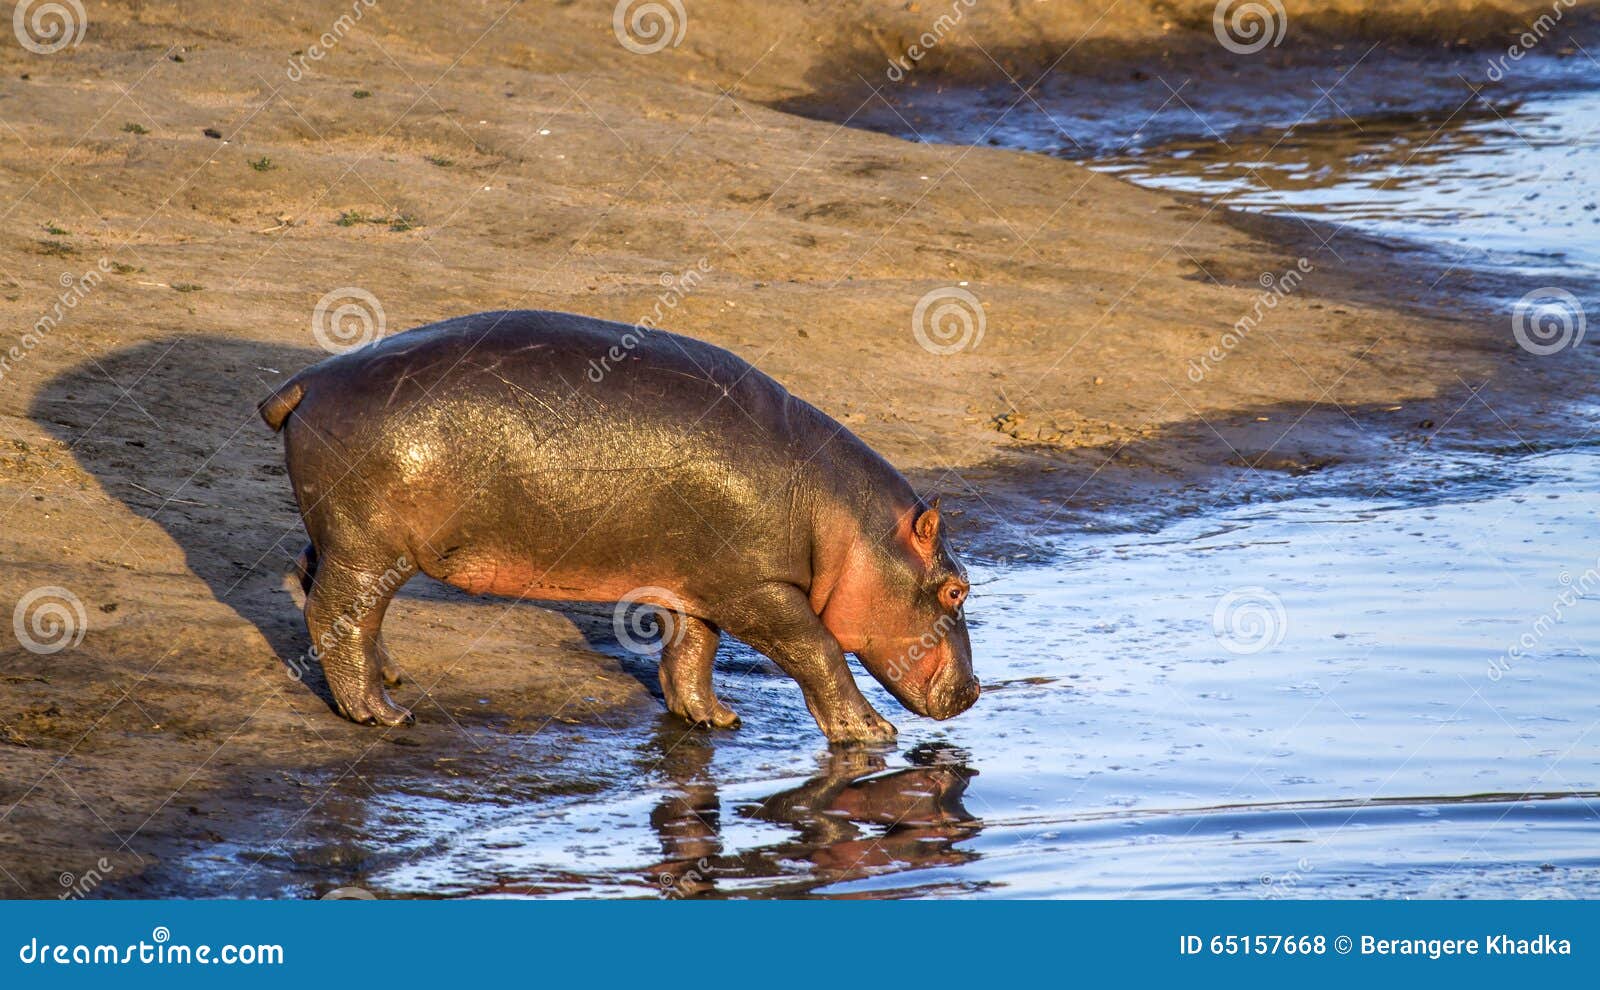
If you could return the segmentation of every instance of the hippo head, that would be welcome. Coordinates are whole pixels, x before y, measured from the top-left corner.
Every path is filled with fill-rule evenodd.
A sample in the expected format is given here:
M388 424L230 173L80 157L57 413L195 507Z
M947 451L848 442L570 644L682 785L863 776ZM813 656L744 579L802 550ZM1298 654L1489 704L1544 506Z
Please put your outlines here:
M937 719L948 719L966 710L977 700L981 688L973 672L964 604L970 586L963 566L948 546L936 499L932 505L919 505L902 515L891 538L873 544L859 543L847 576L821 616L844 650L856 654L865 668L910 711Z

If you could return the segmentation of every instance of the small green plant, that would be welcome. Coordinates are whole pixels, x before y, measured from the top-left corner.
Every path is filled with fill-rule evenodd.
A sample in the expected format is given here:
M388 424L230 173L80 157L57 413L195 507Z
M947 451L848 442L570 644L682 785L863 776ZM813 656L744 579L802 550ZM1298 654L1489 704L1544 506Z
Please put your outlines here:
M276 169L277 165L267 156L264 156L258 160L254 160L249 162L250 167L258 172L267 172Z
M454 163L452 159L441 155L429 155L426 159L429 163L442 168L452 166Z
M47 257L66 257L76 253L76 249L64 242L52 240L39 241L36 252Z
M144 270L135 266L119 262L111 262L114 273L126 275Z
M370 91L364 90L356 90L352 92L352 97L359 100L368 98L372 95Z
M50 223L45 226L45 231L52 236L66 236L70 232L57 226L54 223Z
M195 283L174 283L171 288L180 293L191 293L203 290L203 286Z
M136 135L144 135L150 133L147 128L135 122L127 122L122 126L122 131Z
M411 230L422 226L420 219L413 214L402 212L392 216L370 215L358 210L348 210L342 212L334 222L340 227L352 227L364 224L387 225L391 231L402 232Z

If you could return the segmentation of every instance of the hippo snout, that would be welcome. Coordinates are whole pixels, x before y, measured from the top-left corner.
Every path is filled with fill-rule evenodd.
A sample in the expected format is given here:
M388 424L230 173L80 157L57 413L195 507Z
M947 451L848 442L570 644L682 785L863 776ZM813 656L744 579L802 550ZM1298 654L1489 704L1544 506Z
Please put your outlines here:
M945 720L960 714L970 708L978 699L981 693L981 685L975 677L969 677L964 681L946 690L936 690L929 699L927 715L938 720Z

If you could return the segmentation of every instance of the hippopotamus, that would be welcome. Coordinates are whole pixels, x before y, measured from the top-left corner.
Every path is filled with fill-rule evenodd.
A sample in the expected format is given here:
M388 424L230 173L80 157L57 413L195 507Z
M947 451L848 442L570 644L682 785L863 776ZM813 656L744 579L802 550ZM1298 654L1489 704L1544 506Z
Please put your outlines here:
M338 712L355 722L395 726L412 719L385 691L395 666L379 630L392 595L418 571L470 593L543 601L643 603L663 619L658 677L668 710L697 725L734 729L741 721L713 692L713 657L725 632L770 658L798 683L817 725L832 743L887 742L897 731L865 699L846 665L849 652L907 709L939 720L969 709L979 695L964 610L970 582L948 539L937 500L923 501L898 471L846 428L728 350L671 332L551 311L499 311L453 318L389 336L300 370L259 404L265 423L283 433L288 472L310 542L301 560L307 587L304 617Z

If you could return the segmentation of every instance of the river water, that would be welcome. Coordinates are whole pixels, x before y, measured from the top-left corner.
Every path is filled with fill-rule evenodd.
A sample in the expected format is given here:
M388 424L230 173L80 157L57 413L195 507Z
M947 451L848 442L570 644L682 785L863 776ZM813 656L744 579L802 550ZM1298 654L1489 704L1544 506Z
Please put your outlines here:
M469 814L445 798L395 797L393 813L426 826L360 882L385 896L1593 897L1600 894L1600 664L1589 648L1600 639L1600 461L1590 435L1594 410L1576 408L1569 436L1537 438L1538 454L1466 454L1448 463L1432 452L1348 479L1331 473L1277 501L1211 511L1144 533L1085 532L1054 560L1022 566L977 566L969 616L984 696L972 711L946 724L909 717L874 683L868 697L902 727L899 746L880 753L830 754L819 742L792 682L736 643L719 658L721 696L752 715L739 732L702 734L662 717L589 739L630 771L627 787ZM1304 121L1293 130L1249 134L1242 114L1224 124L1151 118L1129 141L1086 141L1088 164L1137 182L1422 242L1453 262L1551 278L1579 293L1600 264L1600 96L1567 87L1494 106ZM1013 126L1004 139L1049 152L1040 133Z

